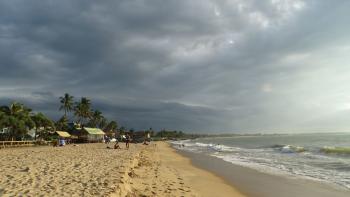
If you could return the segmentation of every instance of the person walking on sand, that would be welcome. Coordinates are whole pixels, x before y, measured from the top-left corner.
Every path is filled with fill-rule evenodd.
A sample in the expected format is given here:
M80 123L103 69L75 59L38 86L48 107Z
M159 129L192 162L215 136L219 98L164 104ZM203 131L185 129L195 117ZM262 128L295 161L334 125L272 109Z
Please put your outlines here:
M128 132L126 135L125 143L126 141L126 147L128 150L130 141L130 139L131 141L130 136Z

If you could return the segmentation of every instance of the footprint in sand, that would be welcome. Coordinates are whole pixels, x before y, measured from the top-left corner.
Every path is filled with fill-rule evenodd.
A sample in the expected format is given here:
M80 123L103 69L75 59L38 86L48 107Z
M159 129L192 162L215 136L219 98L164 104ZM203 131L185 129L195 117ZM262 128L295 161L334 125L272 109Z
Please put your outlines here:
M19 171L24 172L28 172L30 170L29 167L25 167L25 168L19 170Z

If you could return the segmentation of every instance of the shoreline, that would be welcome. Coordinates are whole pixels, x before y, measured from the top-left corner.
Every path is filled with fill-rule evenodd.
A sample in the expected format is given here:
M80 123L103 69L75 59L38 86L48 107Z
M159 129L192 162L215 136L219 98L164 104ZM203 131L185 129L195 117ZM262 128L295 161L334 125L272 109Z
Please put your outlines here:
M118 187L118 191L110 197L125 196L143 196L176 197L180 196L201 197L210 197L214 196L223 197L245 197L236 189L214 174L205 170L196 167L192 165L190 159L179 154L171 147L169 143L163 142L156 142L149 145L142 150L139 155L134 158L130 170L123 175L122 183Z
M225 181L225 180L213 173L193 165L191 159L178 153L178 151L172 147L171 147L170 143L160 143L157 145L161 145L163 149L159 152L161 160L165 165L173 167L179 170L183 177L194 190L202 197L210 197L214 196L221 197L244 197L244 195L235 187Z
M330 197L328 196L346 197L350 195L350 191L320 182L307 179L290 178L278 175L275 175L262 172L246 167L241 166L221 160L221 159L199 153L194 153L182 150L179 150L172 147L175 150L180 154L190 159L192 164L197 167L215 174L223 179L228 183L239 190L243 194L250 197L281 197L279 196L288 197L302 196L313 197Z

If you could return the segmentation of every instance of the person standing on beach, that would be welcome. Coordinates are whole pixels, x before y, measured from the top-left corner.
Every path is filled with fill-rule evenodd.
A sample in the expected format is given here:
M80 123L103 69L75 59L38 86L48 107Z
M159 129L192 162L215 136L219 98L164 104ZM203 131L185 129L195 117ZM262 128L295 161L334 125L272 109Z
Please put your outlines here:
M126 141L126 147L128 150L130 141L130 136L128 132L126 135L125 143Z

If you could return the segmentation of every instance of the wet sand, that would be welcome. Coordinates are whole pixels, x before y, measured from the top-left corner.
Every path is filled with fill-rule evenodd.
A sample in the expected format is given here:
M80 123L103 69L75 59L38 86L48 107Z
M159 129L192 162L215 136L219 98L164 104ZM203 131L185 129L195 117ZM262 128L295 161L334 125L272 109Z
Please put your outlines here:
M254 197L294 197L298 196L309 197L328 197L332 196L341 197L346 197L350 196L350 191L339 187L329 185L329 184L307 179L301 179L269 174L245 167L240 166L224 161L220 159L202 154L179 151L179 153L191 159L193 165L216 174L224 179L229 183L234 186L240 191L247 196Z
M170 148L170 145L165 143L157 144L162 151L155 151L158 155L163 166L164 167L175 172L176 174L180 175L182 180L196 192L198 196L205 197L243 197L244 195L239 192L236 188L226 182L221 178L212 173L202 169L196 167L192 165L191 160L179 154L172 148ZM183 196L188 196L187 194Z

